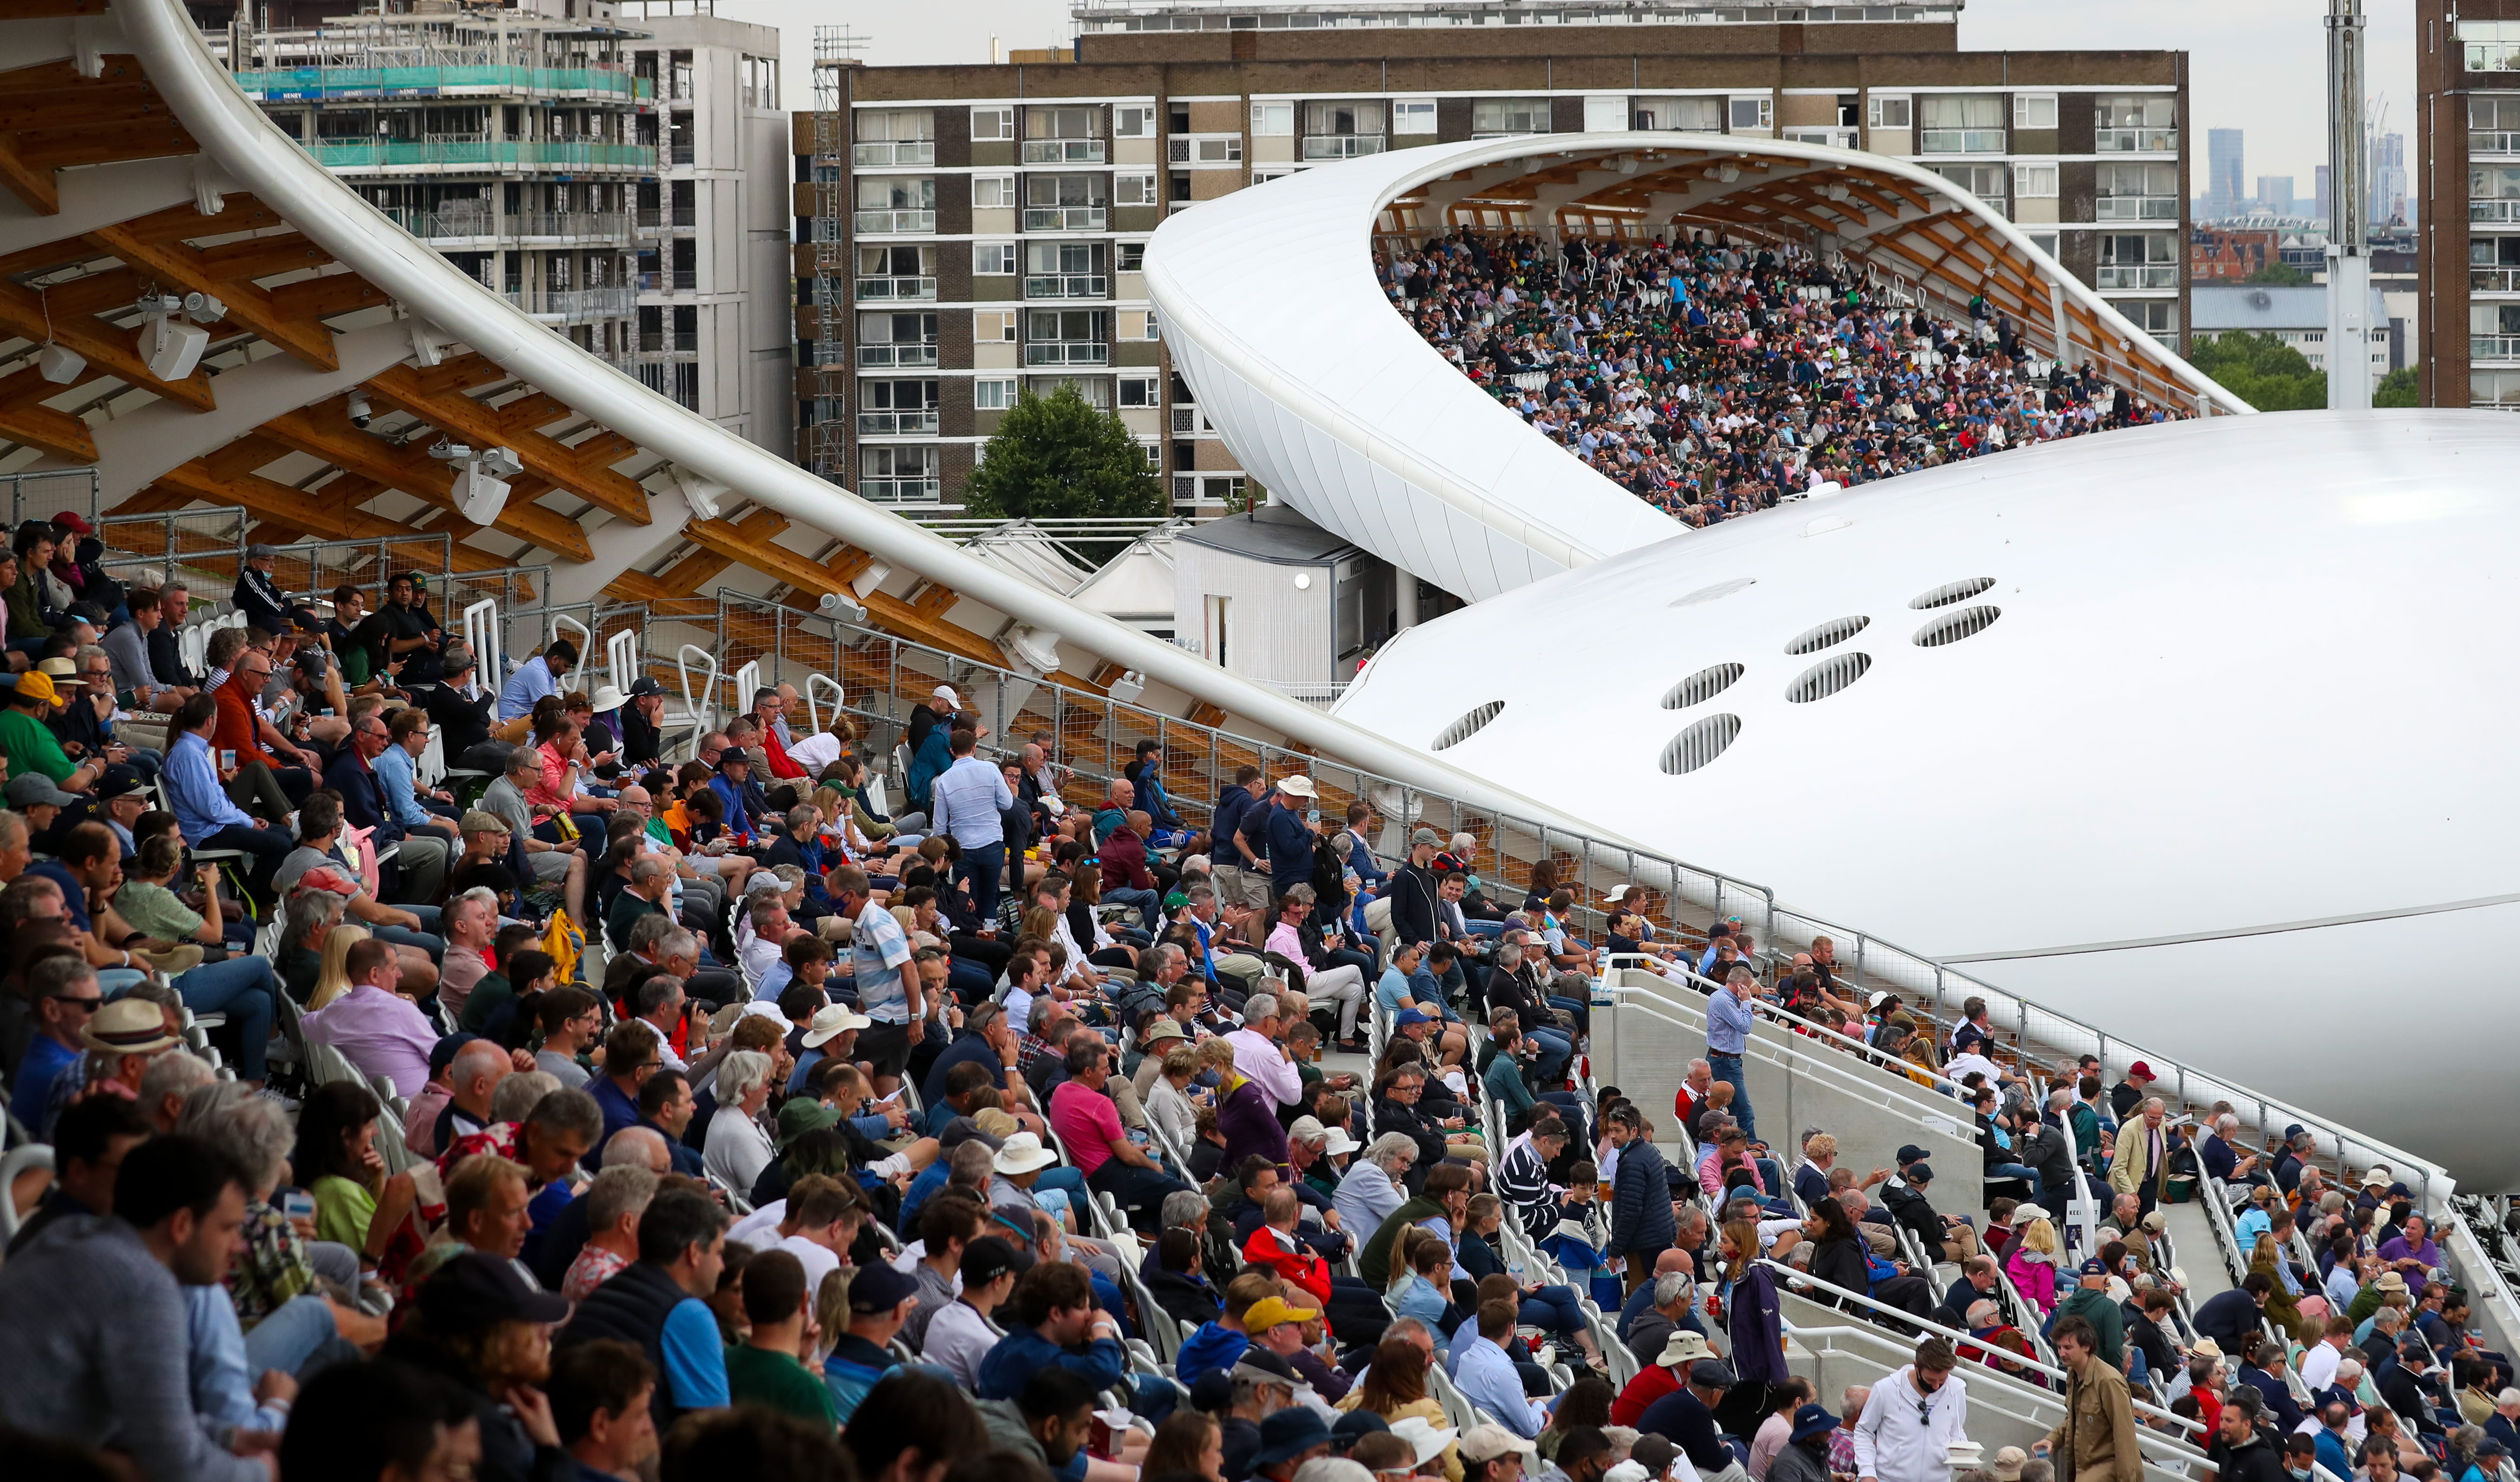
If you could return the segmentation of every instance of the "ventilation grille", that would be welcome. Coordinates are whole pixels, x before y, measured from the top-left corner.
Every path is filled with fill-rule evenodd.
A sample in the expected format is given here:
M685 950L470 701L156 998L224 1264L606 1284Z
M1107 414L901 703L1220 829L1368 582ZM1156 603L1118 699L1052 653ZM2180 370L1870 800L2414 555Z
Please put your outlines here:
M1733 594L1755 584L1755 578L1744 577L1732 579L1692 591L1670 604L1671 607L1678 608L1715 601Z
M1798 655L1820 651L1851 638L1868 626L1869 618L1861 614L1836 619L1806 631L1788 644L1784 651L1789 654Z
M1960 641L1983 631L1998 619L2001 609L1992 606L1977 606L1957 610L1929 623L1914 634L1913 643L1920 647L1937 647Z
M1430 746L1435 750L1446 749L1470 738L1494 720L1507 705L1504 700L1495 700L1483 704L1461 716L1436 737Z
M1860 651L1835 655L1813 666L1797 677L1784 697L1790 702L1811 702L1829 696L1851 685L1868 671L1871 664L1869 655Z
M1724 691L1742 676L1745 671L1743 665L1737 662L1730 662L1709 667L1681 681L1662 696L1661 705L1667 709L1679 709L1690 707L1710 699Z
M1908 606L1914 609L1928 609L1945 606L1979 595L1994 587L1997 579L1992 577L1975 577L1948 583L1928 590L1912 599Z
M1739 735L1742 723L1738 715L1724 713L1702 718L1675 737L1662 751L1659 762L1662 772L1671 775L1686 775L1706 766L1723 753Z

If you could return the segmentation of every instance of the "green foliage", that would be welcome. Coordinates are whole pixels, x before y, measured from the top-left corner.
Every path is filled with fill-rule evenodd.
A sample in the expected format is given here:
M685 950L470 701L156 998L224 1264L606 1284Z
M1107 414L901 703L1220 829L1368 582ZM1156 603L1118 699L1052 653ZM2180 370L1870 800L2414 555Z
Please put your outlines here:
M2375 386L2373 400L2374 407L2414 407L2419 405L2416 371L2409 367L2390 372Z
M1167 511L1161 480L1117 414L1093 408L1073 385L1062 384L1047 397L1026 392L1004 414L966 488L965 504L972 516L1048 518L1070 517L1159 517Z
M2313 370L2302 353L2270 335L2228 333L2211 339L2194 339L2190 360L2195 367L2261 412L2317 409L2326 406L2326 380L2324 374Z
M2312 276L2297 267L2277 261L2270 263L2243 280L2246 284L2279 286L2307 286L2313 282Z

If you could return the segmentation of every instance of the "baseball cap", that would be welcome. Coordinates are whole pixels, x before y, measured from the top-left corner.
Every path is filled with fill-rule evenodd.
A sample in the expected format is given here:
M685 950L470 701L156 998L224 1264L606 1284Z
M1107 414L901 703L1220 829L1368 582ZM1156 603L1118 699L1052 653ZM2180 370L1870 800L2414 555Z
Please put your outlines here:
M628 695L632 699L652 695L661 695L663 691L660 682L652 677L640 677L629 687Z
M1281 1297L1265 1298L1248 1309L1242 1321L1245 1332L1256 1334L1282 1324L1307 1322L1320 1316L1319 1310L1295 1307Z
M1255 1468L1288 1460L1314 1448L1327 1446L1331 1438L1329 1427L1320 1414L1305 1406L1290 1406L1267 1415L1260 1425L1260 1448L1250 1460Z
M2108 1276L2108 1267L2104 1262L2096 1258L2091 1258L2083 1262L2079 1268L2079 1275L2084 1276Z
M106 768L97 785L97 794L100 798L111 799L142 790L145 785L137 768L127 764L113 764Z
M835 1126L841 1118L836 1108L809 1095L792 1097L782 1105L778 1118L777 1146L783 1150L802 1136Z
M50 523L69 530L83 537L95 533L93 525L85 518L74 512L63 511L51 517Z
M1930 1183L1935 1175L1928 1162L1917 1162L1907 1167L1905 1171L1907 1181L1912 1185L1925 1185Z
M1234 1374L1260 1382L1282 1385L1291 1388L1297 1387L1302 1381L1285 1360L1265 1349L1254 1347L1245 1350L1231 1370Z
M1416 830L1412 836L1412 845L1437 845L1441 843L1440 837L1431 828L1421 828Z
M886 1262L878 1261L858 1267L849 1286L849 1306L853 1313L869 1314L887 1312L918 1293L918 1282L913 1277L899 1271Z
M1536 1445L1499 1424L1491 1422L1469 1427L1462 1433L1457 1444L1458 1453L1464 1461L1485 1462L1497 1460L1510 1453L1519 1453L1527 1457L1536 1456Z
M2149 1064L2141 1059L2131 1064L2129 1071L2129 1079L2140 1079L2148 1082L2157 1079Z
M511 826L499 815L484 809L475 808L466 811L460 822L460 831L468 833L482 832L503 834L512 832Z
M742 747L729 746L720 753L717 764L722 769L731 765L749 765L751 759Z
M951 685L940 684L931 691L931 696L944 700L949 708L960 710L962 702L959 694Z
M1688 1381L1693 1386L1716 1389L1729 1389L1738 1382L1734 1373L1728 1365L1719 1360L1711 1360L1692 1367Z
M253 543L248 546L248 559L252 560L275 557L279 554L277 548L267 543Z
M6 799L12 807L22 809L32 806L48 806L61 807L72 805L80 799L61 789L50 778L39 772L27 772L9 780L6 789Z
M1421 1011L1414 1008L1400 1010L1394 1020L1396 1026L1408 1026L1431 1022L1430 1018Z
M1923 1161L1929 1156L1926 1150L1914 1145L1904 1145L1896 1150L1895 1159L1898 1164L1905 1165Z
M152 1055L179 1044L178 1038L166 1032L161 1007L145 999L122 998L108 1003L94 1012L80 1035L86 1049L108 1055Z
M39 671L30 670L18 675L17 694L36 700L48 702L58 700L60 696L51 678Z
M432 1331L441 1334L475 1334L503 1322L557 1323L567 1317L573 1305L557 1293L539 1290L529 1285L512 1261L475 1250L467 1250L448 1259L423 1282L418 1293L418 1309Z
M960 1276L966 1287L986 1283L1010 1272L1020 1274L1031 1269L1033 1259L1002 1237L987 1235L967 1244L960 1268Z
M480 1037L470 1032L458 1031L439 1040L430 1053L428 1059L428 1070L431 1080L444 1074L458 1052L465 1046Z

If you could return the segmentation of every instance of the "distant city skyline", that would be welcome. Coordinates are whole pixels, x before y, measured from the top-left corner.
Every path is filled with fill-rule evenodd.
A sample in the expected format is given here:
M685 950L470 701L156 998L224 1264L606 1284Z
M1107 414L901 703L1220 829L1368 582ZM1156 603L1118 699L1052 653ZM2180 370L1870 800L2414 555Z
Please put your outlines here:
M2120 0L2113 5L2059 6L2055 0L1964 0L1958 35L1964 49L2183 49L2190 54L2193 117L2181 121L2189 131L2239 127L2249 135L2249 171L2308 180L2326 162L2325 34L2318 0ZM874 66L988 62L993 39L1001 51L1063 45L1072 32L1068 0L943 0L930 8L851 0L716 0L719 17L780 26L789 108L810 109L814 25L846 24L867 41L860 55ZM2414 0L2365 0L2368 44L2366 75L2375 122L2388 108L2383 133L2409 131L2414 81ZM2202 196L2209 188L2208 163L2200 131L2190 146L2191 193ZM934 24L940 11L951 12L952 25Z

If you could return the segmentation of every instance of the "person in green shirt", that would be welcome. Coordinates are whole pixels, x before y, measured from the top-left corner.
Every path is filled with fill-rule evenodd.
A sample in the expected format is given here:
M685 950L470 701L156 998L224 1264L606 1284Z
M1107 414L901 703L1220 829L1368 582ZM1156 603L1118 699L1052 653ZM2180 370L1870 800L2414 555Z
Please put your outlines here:
M59 705L59 696L50 676L31 670L18 675L15 689L9 693L7 709L0 711L0 756L5 756L12 776L38 770L68 791L86 791L93 786L106 763L102 757L85 766L74 764L43 722Z
M124 882L114 896L114 908L125 922L149 938L171 943L224 944L223 916L216 892L217 878L215 866L199 866L207 916L194 912L170 888L183 860L179 835L160 832L142 842L137 854L124 868Z
M799 1258L785 1250L775 1249L756 1255L744 1268L741 1294L751 1328L744 1342L727 1348L725 1362L730 1397L736 1405L756 1404L836 1431L838 1418L832 1392L796 1357L806 1341L813 1304Z

